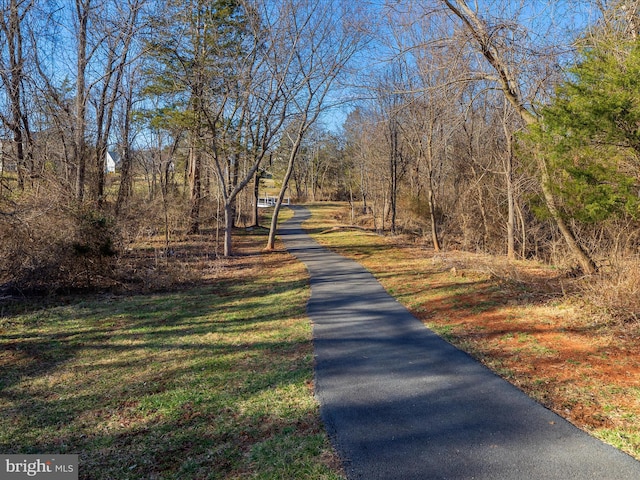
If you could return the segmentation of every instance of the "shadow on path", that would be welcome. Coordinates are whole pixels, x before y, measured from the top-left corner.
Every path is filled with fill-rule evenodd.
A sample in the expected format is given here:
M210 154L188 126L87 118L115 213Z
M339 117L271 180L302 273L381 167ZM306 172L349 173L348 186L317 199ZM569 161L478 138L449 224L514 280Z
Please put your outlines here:
M306 264L310 274L311 290L308 312L313 322L316 392L321 405L321 414L330 436L343 460L349 479L482 479L486 480L545 479L592 479L605 480L640 479L640 462L583 432L545 408L465 354L435 335L386 292L370 273L357 263L321 247L302 230L301 223L311 215L304 207L293 207L296 215L281 227L279 232L288 250Z

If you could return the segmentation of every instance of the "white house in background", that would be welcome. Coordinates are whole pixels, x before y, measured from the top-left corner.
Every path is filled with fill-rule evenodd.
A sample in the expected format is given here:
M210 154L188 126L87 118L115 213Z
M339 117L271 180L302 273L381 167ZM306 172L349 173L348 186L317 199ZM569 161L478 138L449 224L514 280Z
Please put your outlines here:
M105 161L105 173L115 173L116 169L116 165L120 159L118 154L114 151L107 151Z

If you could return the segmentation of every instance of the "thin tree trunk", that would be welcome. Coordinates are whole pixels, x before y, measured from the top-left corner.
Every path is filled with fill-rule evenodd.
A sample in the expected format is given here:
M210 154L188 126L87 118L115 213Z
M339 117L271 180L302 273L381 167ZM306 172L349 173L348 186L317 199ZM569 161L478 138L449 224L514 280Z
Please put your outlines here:
M87 54L87 42L89 10L90 0L76 0L76 10L78 23L77 42L77 68L75 110L74 154L76 165L76 171L75 194L78 202L84 201L84 191L86 172L86 146L85 142L86 120L86 79L85 75L88 61Z
M130 113L133 105L131 86L126 98L126 105L122 129L123 149L120 168L120 183L115 208L115 215L118 216L124 207L132 191L132 178L131 174L132 166L132 155L130 142L131 128L131 117Z
M195 147L191 149L191 158L189 174L190 196L190 208L188 234L195 234L199 233L200 223L201 185L200 173L201 171L201 153L199 148Z
M27 118L23 113L22 96L22 85L24 69L21 17L17 0L10 0L8 18L2 18L0 32L5 36L7 55L9 64L7 69L0 66L0 76L7 89L7 95L11 113L8 128L12 132L15 148L19 188L24 189L27 178L34 173L33 159L31 155L31 140ZM30 9L33 5L29 3L25 8Z
M397 197L398 181L398 128L397 124L394 120L390 120L390 160L389 158L390 166L390 190L389 194L391 221L391 233L396 234Z
M477 198L483 225L483 243L482 248L486 252L489 241L490 236L489 231L487 215L486 211L485 204L484 194L480 183L480 179L474 166L472 164L471 169L474 177L474 181L477 193Z
M507 124L507 105L505 100L505 107L503 110L502 123L506 144L505 171L505 176L507 196L508 215L507 220L507 256L508 260L515 260L515 210L514 206L515 202L514 196L513 175L513 162L514 158L513 151L513 138Z
M441 249L441 244L438 232L438 222L436 214L436 207L435 192L433 186L434 162L433 153L433 140L429 134L427 141L426 152L422 146L420 149L421 153L426 154L427 194L430 219L430 228L432 243L435 252L439 252ZM429 130L433 132L433 124L431 123Z
M361 186L361 192L362 196L363 208L362 212L365 216L368 212L367 199L367 187L365 184L366 179L365 174L365 172L364 161L360 168Z
M506 181L508 212L507 223L507 258L510 260L515 260L515 210L514 206L515 202L514 197L513 174L513 157L511 136L507 134L507 139L508 151L506 161L505 179Z
M428 192L428 202L430 218L432 244L435 252L439 252L441 249L441 245L437 229L437 223L434 193L431 183L429 181Z
M223 244L223 255L226 257L230 257L233 251L232 246L232 234L234 219L234 211L233 204L228 200L230 199L225 199L224 210L224 216L225 228Z
M253 226L258 228L259 224L259 209L258 205L259 201L259 189L261 176L261 172L256 172L255 176L253 194Z
M115 208L115 215L118 216L122 211L130 195L132 187L131 176L131 164L132 162L130 146L126 142L123 148L123 152L120 165L120 183Z
M95 156L95 183L91 184L94 199L98 205L101 205L104 193L105 177L105 162L108 146L108 138L110 127L105 120L109 106L107 100L108 90L112 75L113 57L114 53L110 52L109 56L105 63L107 72L103 81L103 84L96 110L96 122L97 134ZM110 108L113 109L113 104Z
M524 259L526 258L526 227L523 213L521 209L517 203L515 203L515 207L517 211L519 219L521 236L521 246L520 250L521 258Z
M351 185L349 187L349 193L350 211L351 225L355 224L355 207L354 202L353 189Z
M295 161L300 146L302 142L303 136L308 126L303 122L300 128L296 139L293 144L288 161L287 170L283 179L282 184L274 209L271 221L269 234L267 244L265 249L269 251L275 249L275 239L277 228L278 218L282 202L288 186L288 184L293 173Z

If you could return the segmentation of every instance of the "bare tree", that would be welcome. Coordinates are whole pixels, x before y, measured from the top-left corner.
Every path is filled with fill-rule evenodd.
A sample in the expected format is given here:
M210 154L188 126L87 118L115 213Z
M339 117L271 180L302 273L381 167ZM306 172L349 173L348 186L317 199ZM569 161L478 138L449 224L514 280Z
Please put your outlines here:
M515 197L514 174L514 159L515 155L514 148L514 135L513 130L510 126L514 124L510 120L509 115L511 111L507 101L505 100L501 117L506 147L503 156L502 154L507 197L507 257L510 261L515 259Z
M25 58L23 29L25 18L33 7L33 0L9 0L9 2L3 2L3 9L0 13L0 73L0 82L6 94L9 111L5 113L0 110L0 119L12 134L18 172L19 188L24 188L26 176L33 174L32 141L28 116L24 109Z
M287 87L287 69L291 62L291 52L283 65L274 64L273 57L277 58L281 40L273 30L278 26L264 23L270 20L268 7L246 1L242 6L247 14L247 35L244 53L229 68L224 94L217 103L208 105L203 111L211 140L208 147L213 159L223 201L225 233L223 247L225 257L232 255L232 233L234 224L236 201L239 195L255 176L286 120L288 113L283 93Z
M465 0L442 0L444 4L455 16L459 18L472 43L497 75L494 79L510 104L525 123L531 125L538 121L535 111L528 107L523 94L517 73L517 66L512 62L514 58L508 49L509 43L500 32L509 30L510 26L506 23L492 25L482 18L477 10L472 9ZM561 214L551 188L551 180L546 159L541 155L537 153L536 158L540 175L541 187L547 209L561 232L570 250L577 260L585 273L590 274L596 272L596 266L594 261L581 246L577 240L572 230Z
M346 153L351 161L351 169L350 176L352 177L360 196L362 203L362 214L367 214L369 210L369 198L371 181L370 178L371 170L368 166L371 155L367 152L369 144L367 140L371 137L368 132L366 115L362 108L358 107L348 115L343 128L345 133Z
M445 48L436 50L414 50L416 70L410 89L413 99L407 110L411 120L408 122L409 144L414 150L416 158L416 174L425 179L419 181L426 191L430 228L431 241L435 251L440 251L441 243L439 236L438 213L440 209L437 192L441 188L441 184L452 136L462 123L463 111L460 107L460 100L463 90L464 84L450 80L459 75L460 65L465 65L461 61L455 49Z
M123 210L132 193L133 188L134 150L133 145L138 132L135 125L141 122L134 122L134 107L142 97L138 84L142 83L142 64L131 64L124 66L123 72L121 101L115 111L116 136L120 152L120 182L114 208L114 212L117 217Z
M338 1L296 0L287 0L280 8L280 28L269 30L287 40L281 45L288 50L281 51L272 59L279 63L273 67L283 72L287 80L285 94L287 114L293 118L297 126L290 140L292 145L289 155L287 168L273 213L267 245L267 249L274 249L279 211L292 173L294 164L304 137L323 111L328 107L327 100L339 76L361 44L362 34L359 23L358 9Z
M79 202L83 202L86 178L87 145L86 145L87 111L88 94L87 81L87 69L92 54L89 50L88 39L89 19L92 8L92 0L75 0L76 43L76 85L74 111L75 120L74 127L73 157L76 164L75 197Z
M100 43L102 63L104 69L102 75L94 86L98 93L93 97L95 116L95 180L92 184L93 198L98 204L102 203L104 195L105 179L105 160L110 140L114 118L114 113L117 101L123 98L123 81L126 65L136 57L131 48L140 25L138 20L146 0L127 0L126 2L118 3L111 15L105 15L96 22L104 33L104 37Z
M378 161L383 167L380 176L384 183L382 229L389 219L391 233L395 234L397 230L398 204L402 177L405 173L408 160L407 150L405 142L406 117L405 112L408 106L407 85L407 70L405 64L399 61L387 63L385 70L375 75L369 87L372 99L370 105L372 115L379 138L378 152L379 156Z
M373 93L368 100L360 105L347 119L344 127L348 134L346 141L346 152L353 157L355 162L357 185L361 192L363 203L362 215L370 215L375 231L385 231L389 211L390 161L388 139L387 116L379 107L377 98Z

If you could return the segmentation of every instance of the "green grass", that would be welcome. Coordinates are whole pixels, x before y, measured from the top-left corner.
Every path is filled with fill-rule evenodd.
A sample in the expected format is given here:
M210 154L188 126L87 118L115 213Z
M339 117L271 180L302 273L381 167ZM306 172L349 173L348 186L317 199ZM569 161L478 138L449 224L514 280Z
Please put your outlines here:
M224 275L207 285L170 293L68 300L68 304L41 306L22 305L0 319L0 451L7 453L67 453L80 455L80 478L95 479L129 479L172 478L197 479L250 478L273 479L288 478L333 479L340 478L335 457L318 417L318 406L313 394L311 332L304 308L309 294L305 269L283 253L269 254L269 268L247 267L252 262L261 262L262 255L242 258L242 275Z
M615 429L616 430L609 429L605 429L597 432L597 436L606 442L622 450L627 450L631 449L640 450L640 433L630 433Z
M456 326L449 324L445 325L441 325L430 323L429 327L441 337L447 341L451 342L452 340L456 338L455 331Z

